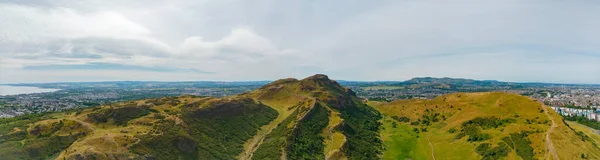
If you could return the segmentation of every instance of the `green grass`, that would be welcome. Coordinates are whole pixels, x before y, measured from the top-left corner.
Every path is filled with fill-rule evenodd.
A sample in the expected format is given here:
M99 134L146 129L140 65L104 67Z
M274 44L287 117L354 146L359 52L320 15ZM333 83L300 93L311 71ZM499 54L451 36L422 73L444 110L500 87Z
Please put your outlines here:
M417 159L417 157L427 157L422 153L416 151L417 149L418 134L414 132L410 126L406 124L400 123L393 119L386 116L383 121L382 139L386 149L383 153L383 159Z

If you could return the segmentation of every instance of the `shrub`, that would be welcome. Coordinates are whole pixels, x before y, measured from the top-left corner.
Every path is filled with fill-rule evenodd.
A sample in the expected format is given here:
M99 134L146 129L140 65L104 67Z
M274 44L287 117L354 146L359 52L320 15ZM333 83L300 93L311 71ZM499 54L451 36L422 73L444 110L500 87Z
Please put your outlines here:
M476 148L476 152L481 156L482 156L482 160L494 160L501 159L507 156L510 151L511 151L509 147L504 143L500 142L497 146L492 148L490 143L483 143L477 146Z

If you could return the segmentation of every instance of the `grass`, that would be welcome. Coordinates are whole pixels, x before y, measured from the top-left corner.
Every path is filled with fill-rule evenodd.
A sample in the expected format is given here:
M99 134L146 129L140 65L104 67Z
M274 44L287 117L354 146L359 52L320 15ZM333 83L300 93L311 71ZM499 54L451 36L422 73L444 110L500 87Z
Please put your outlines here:
M324 152L326 156L326 158L330 158L334 157L338 159L343 159L341 158L346 157L341 153L341 149L345 142L346 142L346 138L337 128L343 121L340 116L339 112L338 112L334 110L330 110L329 121L327 127L322 131L321 135L326 138L325 139L324 144L325 145Z
M261 159L277 157L281 156L281 152L284 148L283 144L285 141L276 136L280 136L287 137L288 128L283 128L290 125L299 113L300 108L305 108L313 105L315 99L299 94L295 94L291 88L286 87L284 88L280 88L276 90L257 90L243 95L243 96L253 98L272 108L278 112L278 116L277 118L261 128L256 135L244 144L244 151L237 157L240 159L256 159L255 155Z
M578 130L574 126L573 128L566 124L561 121L562 117L557 113L552 110L548 110L550 115L556 122L556 126L550 137L552 140L557 153L558 153L559 159L570 159L574 157L580 157L582 153L589 159L600 159L600 150L590 142L583 141L581 137L577 135Z
M579 123L571 121L566 121L568 125L572 128L577 132L581 132L587 136L590 137L590 140L593 140L595 143L600 145L600 131L589 127Z
M260 128L277 117L277 111L254 100L234 97L221 99L198 97L184 96L180 97L169 97L146 100L116 103L101 107L79 110L75 112L54 113L47 115L31 115L9 119L3 119L4 123L0 124L0 128L5 127L0 131L9 135L0 137L0 155L12 159L36 159L45 158L68 159L77 157L87 159L107 159L111 157L122 159L139 158L180 159L231 159L242 151L244 142L254 136Z
M113 104L101 107L68 112L0 120L0 157L11 159L71 158L106 159L113 157L120 159L249 159L327 159L447 159L549 159L546 147L546 134L551 126L550 119L556 120L557 124L553 132L549 135L561 159L584 156L589 159L600 159L600 149L591 142L598 142L600 137L584 126L574 124L570 126L560 121L561 116L550 110L550 118L543 112L541 104L516 94L498 93L460 93L441 96L431 100L412 99L389 102L369 102L370 107L361 102L352 92L321 76L314 76L301 81L290 79L275 82L258 90L237 96L217 98L186 96L161 98ZM468 141L474 127L473 137L484 134L490 137ZM138 107L142 110L119 109ZM464 132L466 138L456 136ZM510 148L508 153L504 145Z
M384 145L386 149L383 155L383 159L409 159L426 158L427 155L421 152L416 151L417 148L418 134L414 132L410 126L406 124L403 124L391 118L386 116L383 120L383 129L381 133L381 137L384 142Z
M543 112L541 104L520 95L495 92L493 93L460 93L441 96L431 100L412 99L408 100L399 100L387 103L381 102L370 102L369 104L388 117L383 121L385 128L381 135L386 148L383 155L384 159L408 158L419 159L432 159L431 147L433 150L433 156L454 159L478 159L486 157L491 158L489 153L504 150L496 147L503 143L502 138L523 131L531 132L523 139L529 141L528 146L532 149L527 151L528 154L520 153L515 149L511 149L509 153L502 155L509 159L527 157L542 159L546 158L545 139L545 134L551 125L549 119ZM477 153L475 148L483 143L491 144L485 148L481 148L483 152ZM411 138L407 132L412 132L416 135ZM394 116L401 121L394 120ZM393 128L395 122L397 128ZM407 118L411 122L406 122ZM463 133L465 136L458 135Z
M345 146L340 149L348 159L367 159L376 157L381 151L382 146L378 136L378 131L381 124L377 121L382 117L377 111L364 104L357 98L353 92L343 87L336 82L328 79L325 75L316 75L301 80L289 79L279 80L264 86L257 90L243 95L244 96L254 97L261 101L284 99L298 99L307 98L314 99L316 103L322 103L324 108L339 112L341 118L345 123L338 129L346 138ZM310 146L300 146L293 142L298 142L301 144L318 144L313 142L320 138L313 137L306 141L291 141L289 145L304 148L321 148L320 145ZM286 126L289 127L299 127L303 123L294 123L293 121ZM326 147L324 147L318 152L324 152L314 156L320 157L325 151ZM293 150L292 153L284 156L296 156ZM318 136L324 127L316 134L311 136ZM262 151L262 145L257 151ZM328 120L324 125L329 125ZM290 148L285 149L290 150Z

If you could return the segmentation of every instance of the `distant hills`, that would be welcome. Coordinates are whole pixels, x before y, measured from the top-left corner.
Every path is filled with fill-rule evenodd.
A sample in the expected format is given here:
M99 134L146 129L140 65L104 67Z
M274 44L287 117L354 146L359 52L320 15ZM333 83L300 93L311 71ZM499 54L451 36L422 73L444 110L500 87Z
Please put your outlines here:
M542 159L600 158L599 140L570 127L562 121L560 116L546 106L520 95L494 92L449 94L432 100L401 100L389 102L372 102L359 99L353 91L324 75L317 74L300 80L291 78L274 81L247 93L219 98L194 96L167 97L124 102L84 109L80 109L57 113L35 114L0 120L0 157L7 159L313 159ZM508 85L504 82L457 79L416 78L402 83L391 82L408 88L423 87L439 88L468 87L474 85Z
M151 81L115 81L93 82L63 82L41 83L27 83L7 84L5 85L22 86L30 86L44 88L69 89L94 88L120 88L124 89L129 88L175 88L196 87L200 88L205 87L228 87L251 86L263 86L273 81L263 81L189 81L173 82ZM494 87L517 88L536 87L559 86L599 86L600 84L572 84L550 83L528 82L505 82L494 80L477 80L461 78L452 78L446 77L442 78L428 77L418 77L403 81L359 81L337 80L338 83L344 86L375 86L379 85L402 86L419 85L431 87L438 86L440 87L447 86L462 88L467 87Z

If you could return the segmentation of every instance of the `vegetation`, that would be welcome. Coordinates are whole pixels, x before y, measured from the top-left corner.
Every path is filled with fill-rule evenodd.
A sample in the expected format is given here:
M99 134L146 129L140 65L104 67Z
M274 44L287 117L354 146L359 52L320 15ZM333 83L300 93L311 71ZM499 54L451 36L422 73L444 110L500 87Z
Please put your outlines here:
M435 122L439 122L440 120L439 115L440 117L440 114L435 112L432 110L426 109L425 112L419 120L419 122L421 125L428 126L432 125Z
M389 102L391 101L387 98L381 97L371 97L367 100L372 101L376 101L385 102Z
M134 104L130 104L126 106L118 108L106 108L95 111L87 115L90 120L97 123L105 123L112 119L113 124L120 125L126 125L130 120L144 116L149 114L151 110L147 107L138 107Z
M585 117L581 116L563 116L566 120L573 121L577 122L578 123L582 124L594 129L599 130L600 130L600 122L593 120L591 120Z
M534 159L534 154L533 149L531 146L531 141L527 138L528 134L528 132L522 131L519 133L511 133L509 137L504 137L502 140L507 144L513 149L516 151L517 155L519 155L522 159L526 160L530 160Z
M462 123L462 126L472 125L480 127L484 129L497 128L503 126L508 123L514 123L517 121L514 119L510 118L502 119L495 117L477 117L473 119L466 122Z
M577 136L578 132L571 131L560 122L552 121L560 119L560 115L549 110L547 116L540 103L519 95L503 93L459 93L441 96L430 100L413 99L388 102L369 102L369 104L385 115L383 122L384 126L381 135L385 148L382 155L383 159L452 159L544 159L554 153L546 149L546 133L552 142L560 160L575 156L579 158L582 153L590 159L597 159L599 150L590 142L600 140L600 137L593 137L592 132L585 132L586 136ZM399 122L400 117L406 117L411 119L410 123ZM550 131L553 122L555 127ZM576 151L572 148L581 149Z
M383 159L426 159L422 152L417 152L418 138L418 133L414 132L408 124L396 123L396 120L385 117L383 121L382 139L386 149L383 154ZM393 125L396 124L396 127Z
M322 75L318 75L301 80L289 79L277 81L258 90L237 96L218 98L187 96L169 97L117 103L98 107L58 113L31 115L0 120L0 159L106 159L110 157L125 159L238 159L242 158L263 159L433 159L538 159L546 158L550 153L545 147L546 133L553 142L560 158L581 157L592 159L600 158L596 142L600 141L600 137L582 125L570 129L563 123L552 123L554 132L549 132L552 121L561 117L554 112L543 113L541 104L515 94L499 93L463 93L446 95L430 100L413 99L388 102L368 101L369 107L351 91ZM337 138L335 142L329 141L331 137Z
M49 118L45 116L49 114L50 113L39 113L37 114L30 114L9 118L0 118L0 135L4 135L7 134L13 130L13 128L18 128L22 130L26 129L27 128L27 124L34 122L36 122L40 120Z
M508 147L506 143L498 143L498 145L492 148L490 143L482 143L476 147L476 151L481 157L482 155L482 160L494 160L501 159L507 156L510 151L511 151L509 147Z
M340 110L341 116L344 120L344 123L342 127L342 132L347 138L347 147L343 149L344 152L349 159L372 159L381 154L382 149L382 143L378 134L381 124L379 121L382 117L380 113L372 108L362 103L356 103L356 106L345 106L345 110Z
M325 159L323 151L324 151L324 146L323 142L324 138L320 134L327 125L329 120L329 111L325 108L320 105L321 104L316 103L313 109L303 119L299 121L290 140L289 146L287 150L287 154L288 158L293 159Z
M148 134L139 136L140 142L132 147L132 151L147 158L164 159L198 159L198 145L196 141L186 132L184 128L176 124L172 121L163 120L156 124L154 128L162 133L161 135L156 135Z
M276 118L278 114L275 110L265 105L257 103L250 99L242 99L244 100L215 104L214 107L188 112L183 118L185 122L189 124L189 133L197 140L200 151L201 159L232 159L242 151L244 142L251 138L261 126L266 124Z
M480 132L482 129L486 129L497 128L507 123L513 123L516 121L513 119L508 118L506 119L500 119L496 117L477 117L473 119L462 123L462 128L458 134L456 135L455 139L460 139L465 136L468 136L467 141L482 141L487 140L493 138L489 134Z
M264 141L253 154L252 159L266 160L273 159L280 159L283 149L287 143L287 139L291 136L293 129L288 127L290 123L292 123L294 119L299 114L299 110L297 110L282 122L265 137Z
M81 137L87 133L82 132L66 135L60 135L59 132L80 127L73 123L69 123L61 121L42 125L38 123L29 130L21 130L7 134L7 135L0 136L0 157L7 159L29 159L48 158L63 150L80 137ZM20 121L11 121L14 120L29 120L41 118L41 115L30 115L16 118L9 121L16 122Z
M139 136L141 142L133 146L132 151L137 154L160 159L172 159L177 156L180 159L232 159L242 151L244 142L253 136L261 126L266 124L277 117L277 112L269 107L249 99L242 99L238 100L224 100L216 102L209 107L205 108L186 108L185 114L181 117L188 126L176 125L175 121L165 120L160 120L154 126L154 131L158 134L148 134Z

